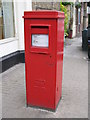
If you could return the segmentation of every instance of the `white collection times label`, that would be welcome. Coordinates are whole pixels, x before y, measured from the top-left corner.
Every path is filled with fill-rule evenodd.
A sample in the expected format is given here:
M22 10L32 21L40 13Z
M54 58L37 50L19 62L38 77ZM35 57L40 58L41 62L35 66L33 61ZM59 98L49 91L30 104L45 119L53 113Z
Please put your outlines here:
M32 46L39 47L48 47L49 46L48 35L49 34L32 34Z

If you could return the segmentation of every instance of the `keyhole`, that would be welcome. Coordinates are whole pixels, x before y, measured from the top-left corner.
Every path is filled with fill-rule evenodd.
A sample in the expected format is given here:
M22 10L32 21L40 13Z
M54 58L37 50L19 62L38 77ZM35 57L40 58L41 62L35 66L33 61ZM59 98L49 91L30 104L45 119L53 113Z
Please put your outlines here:
M57 90L58 92L58 88L57 86Z
M50 59L52 57L50 54Z

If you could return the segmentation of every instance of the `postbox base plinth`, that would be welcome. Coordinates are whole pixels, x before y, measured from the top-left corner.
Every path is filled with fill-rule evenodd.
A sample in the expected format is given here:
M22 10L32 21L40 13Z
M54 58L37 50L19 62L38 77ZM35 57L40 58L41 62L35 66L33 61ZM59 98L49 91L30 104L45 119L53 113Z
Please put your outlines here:
M27 107L32 107L33 108L46 110L52 112L56 112L57 109L62 98L63 97L61 97L55 109L47 108L39 106L28 104L27 103Z

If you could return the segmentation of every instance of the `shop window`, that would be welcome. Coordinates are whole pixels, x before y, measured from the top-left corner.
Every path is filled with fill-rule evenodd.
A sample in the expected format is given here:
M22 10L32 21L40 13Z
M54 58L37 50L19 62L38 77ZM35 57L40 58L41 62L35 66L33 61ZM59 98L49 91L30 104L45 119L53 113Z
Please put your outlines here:
M1 0L0 1L0 39L4 39L14 37L15 35L15 30L14 25L15 27L14 22L14 11L13 2L9 1L11 2L4 2Z

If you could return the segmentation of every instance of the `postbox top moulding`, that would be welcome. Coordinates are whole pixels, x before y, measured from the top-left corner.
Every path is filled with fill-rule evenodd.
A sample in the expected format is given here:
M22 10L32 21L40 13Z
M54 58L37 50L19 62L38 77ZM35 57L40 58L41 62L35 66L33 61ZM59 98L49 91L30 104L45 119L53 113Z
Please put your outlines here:
M41 11L24 11L24 16L22 17L26 19L31 18L40 18L38 19L43 18L63 18L64 20L65 17L64 12L57 11L53 10L44 10L46 11L43 10Z

